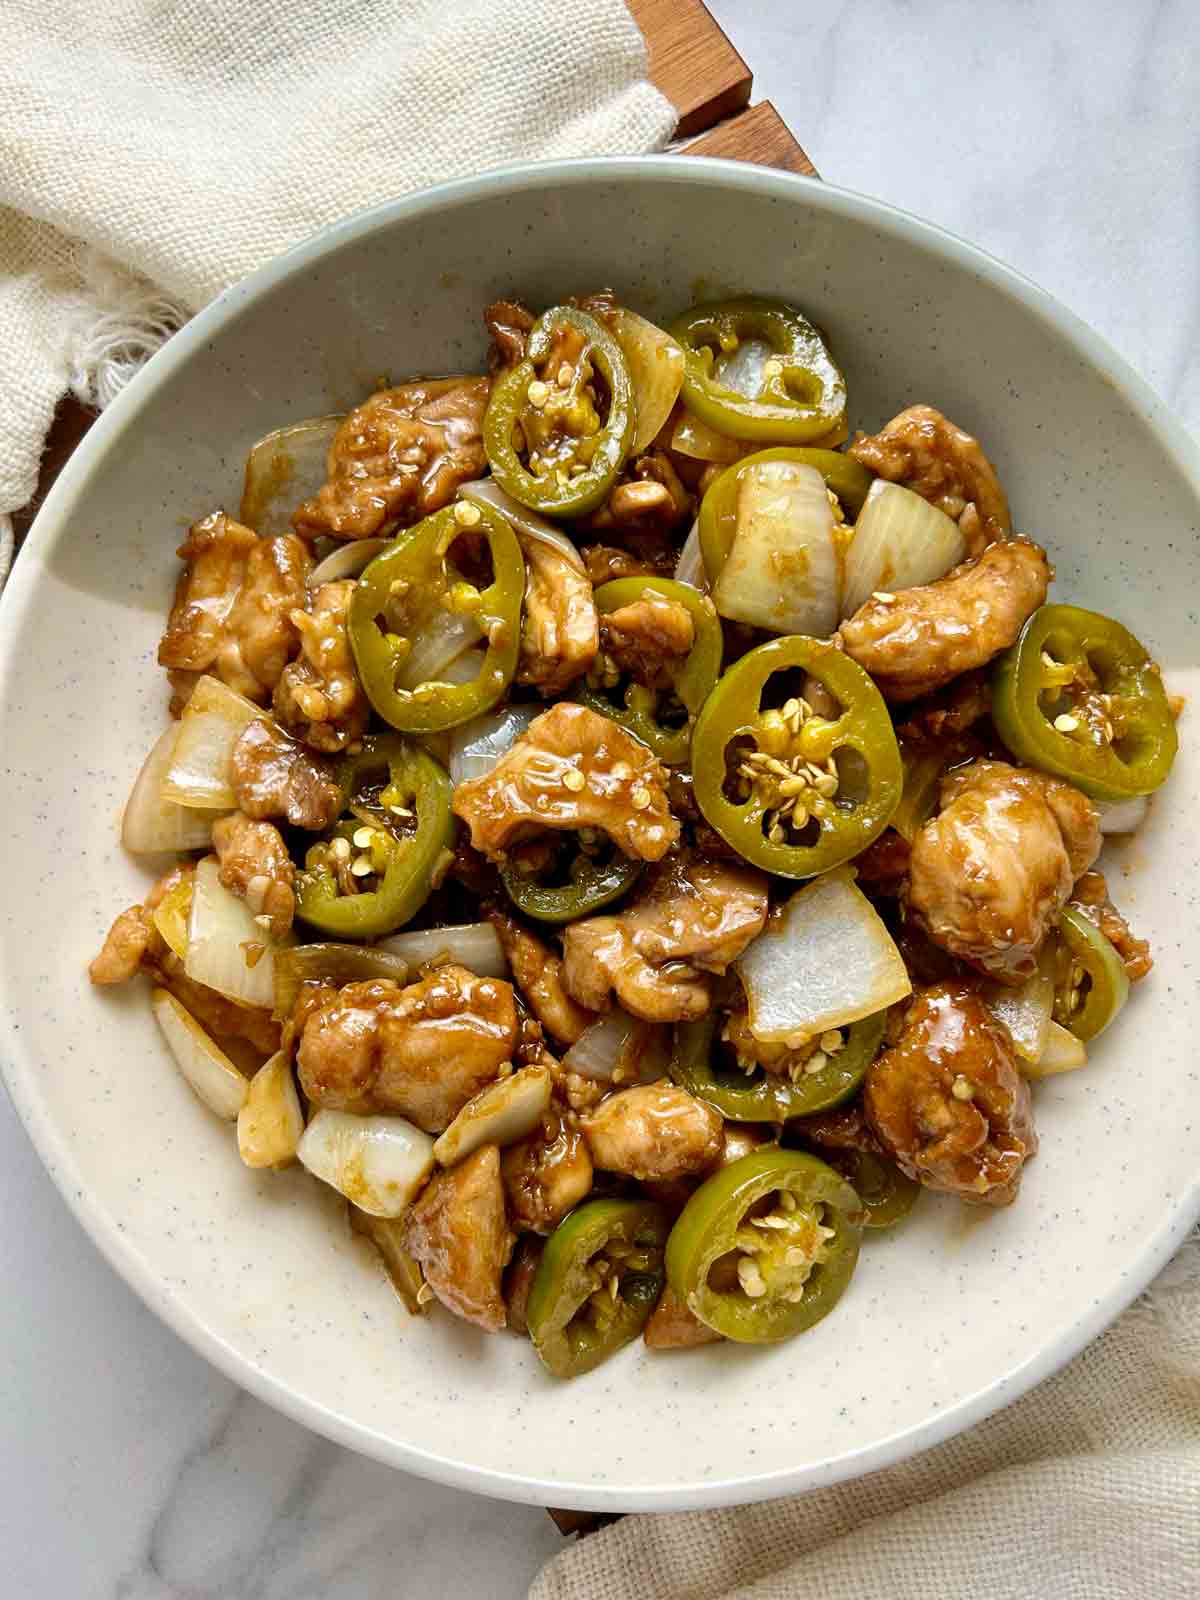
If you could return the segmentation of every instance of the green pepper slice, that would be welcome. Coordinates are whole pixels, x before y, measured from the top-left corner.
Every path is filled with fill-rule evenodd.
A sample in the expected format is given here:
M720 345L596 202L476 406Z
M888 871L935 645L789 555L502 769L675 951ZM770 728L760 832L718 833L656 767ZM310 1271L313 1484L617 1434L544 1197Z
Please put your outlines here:
M842 1049L827 1056L826 1064L817 1072L803 1074L798 1081L758 1069L752 1074L719 1065L714 1059L717 1021L713 1015L676 1027L674 1049L669 1069L673 1081L715 1107L729 1121L778 1123L840 1105L858 1090L883 1040L887 1012L880 1012L849 1025Z
M663 1252L669 1229L665 1212L655 1204L634 1200L600 1199L578 1206L556 1229L547 1242L529 1294L527 1320L530 1336L541 1361L555 1377L568 1378L587 1373L638 1336L659 1298L664 1282Z
M690 755L692 730L696 716L718 679L724 647L723 631L712 601L691 586L670 579L653 577L635 577L612 580L598 588L593 596L597 610L602 617L652 594L684 606L692 617L693 646L673 676L672 693L686 715L682 725L672 726L660 719L662 691L634 682L627 686L620 706L605 688L589 680L577 688L576 697L589 708L616 721L641 740L667 765L686 765Z
M693 736L692 759L695 798L706 820L749 862L779 876L798 879L814 876L858 855L886 826L902 794L903 770L893 725L879 690L862 667L830 643L795 634L771 640L748 652L723 675L700 713ZM805 672L824 686L841 707L836 719L821 717L798 695L779 708L763 708L764 692L775 673Z
M883 1229L894 1226L911 1212L920 1191L921 1185L901 1171L894 1163L872 1152L852 1150L825 1157L843 1174L854 1189L862 1203L864 1226L869 1229Z
M852 519L858 516L875 475L852 457L840 451L820 448L782 448L761 451L745 457L727 468L711 483L702 500L699 513L699 537L705 569L710 583L715 583L727 559L736 531L738 486L744 472L754 465L776 461L790 461L815 467L822 475L828 489L834 493Z
M345 794L352 801L369 777L383 775L383 782L358 805L358 815L344 818L325 839L308 849L304 870L298 875L296 913L304 922L337 939L373 939L392 933L410 920L429 897L440 860L453 843L454 822L450 807L452 787L447 773L424 750L394 734L364 739L362 751L344 758L338 775ZM371 869L360 878L351 871L352 855ZM351 882L366 885L361 892L342 893L347 873ZM364 811L373 821L362 821Z
M523 873L511 862L501 869L501 880L512 902L524 914L539 921L556 924L571 922L600 910L622 896L636 881L645 865L616 849L608 861L593 859L580 849L571 860L566 883L548 883L544 877Z
M1059 926L1060 945L1056 962L1056 980L1053 1013L1057 1021L1085 1043L1095 1039L1116 1018L1128 998L1130 981L1120 957L1110 941L1084 914L1068 905L1062 913Z
M732 1162L702 1184L683 1209L666 1244L667 1279L675 1293L706 1326L734 1341L758 1344L780 1342L808 1329L832 1310L848 1284L858 1257L862 1227L860 1198L836 1171L813 1155L771 1146Z
M441 510L402 533L366 567L354 589L349 610L349 636L360 680L375 712L399 731L426 734L452 728L491 709L503 696L515 672L518 657L525 570L519 542L509 523L490 506L463 503ZM448 615L469 618L484 644L477 675L466 682L425 681L403 688L398 685L414 646L424 632L444 624ZM492 571L491 581L481 590L465 579L454 557L453 546L465 534L487 543Z
M493 476L503 489L522 504L550 517L578 517L597 508L607 497L630 452L636 428L636 411L630 374L617 341L597 319L573 307L557 306L543 313L529 335L526 358L494 382L484 420L482 441ZM607 417L602 421L597 409L592 369L598 370L608 391ZM570 355L557 371L539 372L539 363L569 349ZM570 378L566 385L558 382L564 366ZM519 426L522 438L520 451L516 435Z
M846 406L846 384L821 335L797 308L775 299L750 297L694 306L674 320L669 331L685 351L683 395L687 407L713 428L733 438L805 444L821 438L843 423ZM724 363L749 338L770 346L773 358L766 362L758 394L749 398L721 380Z
M1070 781L1096 801L1114 802L1155 791L1167 778L1177 750L1177 735L1160 672L1139 641L1118 622L1094 612L1067 605L1047 605L1032 614L1014 645L1000 657L994 670L992 717L1001 738L1012 753L1030 765Z

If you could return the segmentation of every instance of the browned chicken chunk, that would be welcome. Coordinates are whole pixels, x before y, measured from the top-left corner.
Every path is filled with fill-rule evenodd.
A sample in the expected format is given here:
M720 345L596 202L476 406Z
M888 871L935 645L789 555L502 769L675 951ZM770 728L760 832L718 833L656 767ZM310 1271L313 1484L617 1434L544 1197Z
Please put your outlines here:
M527 1310L529 1297L544 1248L543 1241L530 1233L519 1236L516 1249L503 1278L503 1293L507 1311L507 1326L514 1332L523 1336L528 1334Z
M703 1324L667 1284L663 1290L659 1300L643 1331L644 1342L648 1348L664 1350L693 1348L720 1341L722 1336Z
M525 359L529 334L532 330L535 320L533 313L517 301L500 300L487 305L482 317L491 340L487 361L489 372L495 377L515 366Z
M1153 960L1149 942L1134 935L1125 919L1109 898L1106 879L1100 872L1089 870L1083 874L1075 885L1069 903L1098 928L1114 947L1131 982L1138 982L1152 970Z
M951 774L941 785L942 811L916 834L910 857L909 910L928 937L955 956L1003 981L1018 982L1032 974L1038 949L1065 904L1075 882L1097 857L1101 842L1096 809L1084 795L1061 780L999 762L978 761Z
M239 811L217 820L213 826L213 843L220 865L219 876L222 884L245 901L255 917L268 919L265 924L274 938L280 939L291 929L295 908L295 868L278 829L269 822L251 820Z
M292 534L265 540L219 511L192 526L178 554L184 565L158 655L159 663L169 669L177 697L171 709L181 711L199 674L210 670L238 692L259 703L266 703L299 643L291 612L304 605L311 560L305 544Z
M625 1089L609 1095L581 1123L594 1164L602 1170L620 1173L639 1180L667 1180L706 1171L720 1163L723 1145L723 1121L719 1111L671 1082L662 1082Z
M101 950L88 966L90 981L96 986L114 986L130 981L140 970L156 931L150 913L143 905L131 907L119 914L110 927Z
M596 657L599 641L598 620L593 597L593 587L580 558L573 560L543 541L519 536L526 563L525 604L517 682L535 686L547 697L562 694L570 683L587 671Z
M487 1144L454 1167L435 1176L408 1211L403 1236L404 1246L422 1267L427 1283L448 1310L492 1333L506 1326L506 1309L501 1289L502 1276L516 1239L507 1226L498 1147Z
M665 771L647 747L611 720L576 703L562 701L538 717L489 774L457 785L452 808L470 827L472 846L494 860L513 844L547 830L601 829L629 856L658 861L679 838L679 825L669 810Z
M667 452L659 448L652 448L628 466L602 506L584 520L584 526L589 532L604 533L617 528L621 535L654 531L667 534L691 515L695 504L694 498L683 484Z
M647 555L609 545L589 545L581 550L589 576L595 588L619 578L643 576L671 576L675 570L676 558L673 550L663 544Z
M519 1229L546 1235L592 1190L593 1165L588 1147L573 1115L551 1107L538 1131L505 1149L500 1163L512 1223Z
M512 1057L518 1028L512 986L500 980L479 978L457 965L444 965L421 981L401 989L387 979L350 984L322 998L303 1025L297 1058L300 1081L307 1097L316 1104L361 1114L394 1112L407 1117L427 1132L440 1134L474 1094L496 1078Z
M840 635L847 653L873 677L886 699L905 703L934 691L958 675L979 668L1015 641L1027 618L1044 602L1052 573L1043 550L1027 540L1013 539L990 546L980 557L962 563L941 580L880 598L874 596L840 627Z
M764 927L768 906L766 877L755 869L739 864L673 857L652 873L648 882L626 909L615 915L593 917L570 925L564 932L564 983L574 998L594 1011L609 1007L611 990L626 1010L651 1022L683 1021L705 1015L711 1002L711 974L722 974Z
M846 451L888 481L897 482L921 495L956 521L966 541L969 555L977 555L988 545L1011 534L1011 520L1007 500L995 472L977 439L950 422L933 407L917 404L898 414L875 436L859 435Z
M562 960L543 942L509 915L494 906L487 910L488 919L496 931L514 979L547 1034L562 1044L573 1044L597 1018L596 1014L579 1005L567 994L562 982Z
M314 831L326 830L342 811L342 793L334 777L333 763L287 736L271 719L263 718L249 724L233 747L230 763L230 780L240 811L253 820L284 818L294 826Z
M451 503L460 484L481 477L487 467L482 442L482 422L491 386L487 378L466 376L412 382L376 393L349 414L339 428L330 449L327 466L328 478L315 497L303 502L292 517L297 530L310 537L325 536L346 540L383 536L416 522Z
M371 709L358 679L348 635L347 618L355 583L344 579L320 585L310 597L308 609L294 611L291 618L301 637L301 658L285 668L274 694L274 710L281 723L301 740L319 751L336 752L360 738L366 727Z
M883 1052L869 1069L864 1095L865 1114L873 1132L903 1171L929 1188L959 1195L970 1203L1004 1206L1016 1198L1024 1163L1037 1151L1029 1088L1019 1073L1009 1037L969 984L948 983L921 990L907 1012L901 1042Z
M694 624L687 608L649 590L642 598L607 614L601 623L602 668L615 679L621 674L628 674L647 688L669 690L694 643Z

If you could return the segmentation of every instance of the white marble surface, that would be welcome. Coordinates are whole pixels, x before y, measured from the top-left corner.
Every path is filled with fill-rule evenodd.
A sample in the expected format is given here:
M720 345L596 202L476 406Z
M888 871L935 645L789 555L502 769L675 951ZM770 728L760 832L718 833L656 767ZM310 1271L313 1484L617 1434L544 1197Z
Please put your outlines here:
M0 1101L0 1592L27 1600L389 1600L409 1595L517 1597L560 1539L545 1515L433 1487L352 1456L268 1411L208 1368L144 1310L96 1254L47 1180L4 1098ZM973 239L1043 283L1111 339L1193 426L1200 424L1200 186L1200 114L1194 90L1200 58L1200 8L1185 0L1119 6L1083 0L967 7L961 0L864 0L812 22L792 0L709 0L713 10L757 73L757 96L771 97L827 179L885 198Z

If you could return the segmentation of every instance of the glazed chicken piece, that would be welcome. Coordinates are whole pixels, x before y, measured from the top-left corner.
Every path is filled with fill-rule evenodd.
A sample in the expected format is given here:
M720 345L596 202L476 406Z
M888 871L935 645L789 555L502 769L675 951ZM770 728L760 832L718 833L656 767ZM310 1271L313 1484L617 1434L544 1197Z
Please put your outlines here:
M348 634L347 619L354 581L342 580L321 584L309 598L308 610L295 609L290 616L301 638L301 657L284 669L274 694L274 710L280 722L301 740L319 751L338 752L361 737L369 720L370 707L357 676Z
M110 927L101 950L88 967L90 981L97 986L115 986L130 981L140 971L153 939L158 938L149 910L140 904L129 908L119 914Z
M599 631L592 584L580 559L573 560L541 540L533 539L517 531L526 563L525 605L516 682L535 686L547 697L559 695L592 665L599 646Z
M500 1283L516 1239L507 1226L498 1147L486 1144L453 1168L435 1175L407 1213L402 1244L422 1267L428 1285L447 1309L491 1333L505 1328L507 1317Z
M694 625L687 607L648 590L642 598L608 613L600 623L600 637L603 669L615 682L621 674L628 674L645 687L662 690L670 690L694 642Z
M978 669L1014 642L1028 617L1044 602L1052 573L1043 550L1026 540L1015 539L992 545L979 557L962 563L941 580L881 598L873 597L840 627L840 636L847 653L871 675L887 700L903 703L931 693L960 674Z
M350 412L337 431L329 451L326 483L293 514L294 527L307 537L325 536L343 540L385 536L450 504L461 484L481 477L487 468L482 441L482 422L490 390L488 378L463 376L413 382L381 391Z
M501 1170L511 1220L518 1229L548 1235L577 1203L586 1198L593 1184L593 1165L589 1149L573 1115L552 1105L538 1131L504 1149L501 1159Z
M596 1014L579 1005L567 993L562 982L562 961L547 945L505 912L494 906L487 909L486 916L496 931L514 979L546 1033L561 1044L573 1044L590 1025L597 1020Z
M693 1348L720 1341L722 1336L703 1324L667 1284L643 1331L643 1338L647 1348L664 1350Z
M1131 982L1138 982L1153 969L1150 943L1135 936L1122 915L1109 899L1106 880L1100 872L1089 870L1082 875L1074 887L1069 904L1092 922L1114 947Z
M200 674L210 670L238 692L259 703L266 703L299 643L291 613L304 604L311 559L304 543L292 534L265 540L219 511L193 525L177 553L185 565L179 579L166 630L158 650L158 662L168 669L176 697L172 703L172 713L179 714Z
M564 984L577 1001L595 1011L609 1007L611 990L625 1010L650 1022L694 1020L709 1010L712 988L710 974L722 974L764 927L768 906L766 877L755 869L739 864L673 857L652 873L634 900L619 914L593 917L570 925L564 932Z
M911 715L897 730L902 737L918 741L943 742L965 733L991 712L991 675L985 669L960 676L922 705L914 706Z
M488 305L483 312L483 320L491 340L487 360L488 369L494 378L499 376L525 359L529 334L536 320L532 312L517 301L499 300Z
M512 986L503 981L478 977L458 965L448 964L402 989L388 979L350 984L321 998L303 1023L297 1059L301 1086L312 1103L358 1114L395 1113L405 1116L427 1132L441 1133L472 1096L499 1076L512 1057L518 1028Z
M941 812L923 827L912 842L908 910L932 942L993 977L1016 984L1033 974L1037 951L1067 900L1074 884L1096 858L1101 844L1097 810L1083 794L1062 780L1000 762L977 761L948 775L941 787Z
M547 830L601 829L628 856L658 861L679 838L679 825L669 810L664 769L647 747L611 720L576 703L562 701L538 717L489 774L459 784L454 791L453 811L469 825L472 846L494 860L511 845Z
M595 1167L645 1181L663 1181L707 1171L720 1163L723 1145L723 1119L717 1110L669 1081L623 1089L606 1097L593 1112L583 1118L581 1124Z
M320 832L331 826L342 809L342 793L334 778L333 763L288 737L273 720L262 718L250 723L234 745L230 761L230 780L239 809L249 818L258 821L281 817L297 827Z
M875 436L858 435L846 452L888 481L897 482L921 495L956 521L966 541L969 555L979 555L986 546L1011 534L1011 520L1007 500L993 468L977 439L950 422L933 407L918 404L899 413Z
M602 506L583 520L583 527L590 532L604 534L618 528L624 534L653 530L666 535L692 515L696 501L683 484L668 454L664 449L652 447L628 466Z
M1003 1206L1016 1199L1024 1162L1037 1152L1028 1085L1020 1075L1007 1031L993 1016L969 983L946 983L920 991L907 1012L900 1042L882 1053L868 1070L863 1105L868 1123L887 1152L905 1173L931 1189L956 1194L970 1203Z
M891 897L898 896L904 887L910 863L910 845L895 829L888 828L871 843L854 861L858 885L868 894Z
M824 1151L882 1153L882 1146L867 1122L861 1103L853 1103L792 1120L788 1128L805 1141Z
M239 811L216 820L212 832L213 844L220 864L219 877L221 884L244 900L253 914L267 926L275 940L284 937L291 928L295 910L295 868L278 828L268 822L251 820Z
M677 561L673 549L664 545L646 555L609 545L598 544L584 547L581 552L589 576L595 588L619 578L643 576L672 576Z

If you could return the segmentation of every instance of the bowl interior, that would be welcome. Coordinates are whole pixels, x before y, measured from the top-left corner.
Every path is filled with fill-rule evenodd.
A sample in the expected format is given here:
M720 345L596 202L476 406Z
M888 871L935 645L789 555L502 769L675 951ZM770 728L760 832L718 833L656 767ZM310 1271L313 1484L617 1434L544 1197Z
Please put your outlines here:
M170 1065L141 993L93 993L83 971L114 912L142 895L148 874L118 848L119 815L132 778L165 714L166 686L153 661L185 526L220 503L235 509L247 446L274 426L355 403L386 377L478 367L485 351L479 310L490 296L515 292L537 305L605 283L652 318L729 291L785 295L810 311L846 368L854 424L871 428L909 402L927 400L982 437L1009 491L1018 527L1047 545L1058 570L1057 596L1118 615L1161 657L1173 689L1195 688L1200 552L1191 459L1142 387L1046 297L967 248L884 208L813 184L715 163L663 160L544 169L470 183L357 220L250 281L188 327L93 432L45 508L4 600L0 655L0 762L4 768L6 885L0 912L0 1049L13 1095L53 1173L104 1250L162 1315L240 1381L332 1436L405 1467L490 1493L570 1505L651 1509L746 1500L864 1471L963 1426L1048 1372L1133 1296L1195 1213L1200 1152L1196 1052L1200 1007L1187 962L1198 881L1195 816L1200 759L1188 725L1175 774L1136 841L1110 853L1115 898L1154 943L1158 966L1082 1071L1036 1091L1042 1147L1015 1208L990 1216L926 1195L908 1224L865 1245L859 1270L837 1313L794 1344L760 1351L721 1346L675 1356L634 1348L572 1385L548 1380L523 1340L486 1337L444 1315L409 1319L329 1199L300 1173L257 1177L240 1165L230 1131L202 1108Z

